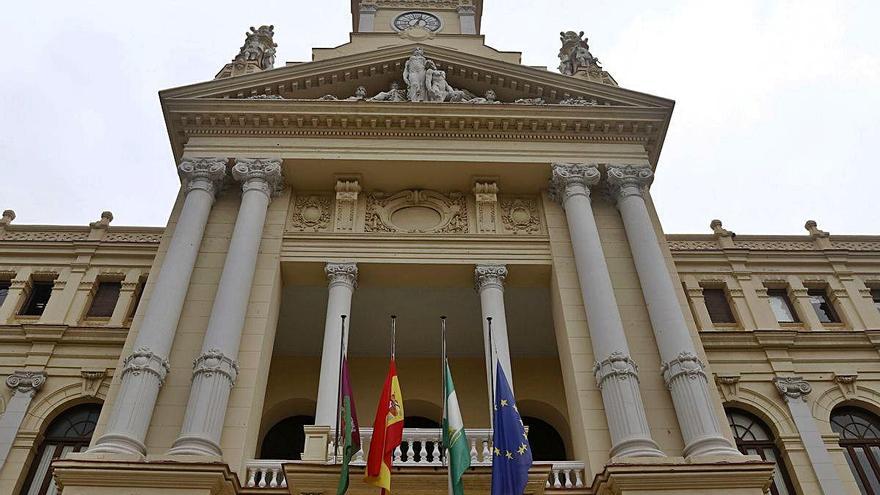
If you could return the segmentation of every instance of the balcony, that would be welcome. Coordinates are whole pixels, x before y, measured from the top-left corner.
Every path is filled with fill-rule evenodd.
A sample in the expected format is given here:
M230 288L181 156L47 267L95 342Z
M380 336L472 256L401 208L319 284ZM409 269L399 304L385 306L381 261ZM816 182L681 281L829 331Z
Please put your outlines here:
M402 445L394 451L394 467L400 469L403 474L411 469L422 468L422 472L430 472L441 481L440 487L445 490L445 479L446 473L440 458L440 430L428 428L408 428L404 430ZM305 467L314 463L302 461L273 459L275 460L254 460L247 463L245 487L263 493L289 493L285 469L296 471L296 464ZM572 461L546 462L535 462L535 466L549 471L544 486L544 493L563 493L575 495L588 492L585 480L584 462ZM471 467L485 474L491 465L491 446L492 430L488 429L466 429L466 435L470 443ZM364 466L366 462L365 457L372 434L372 428L360 428L362 450L357 452L352 461L352 466ZM326 465L334 465L334 447L332 434L327 445ZM354 469L352 473L353 485L359 483L360 470ZM338 470L334 472L338 477Z

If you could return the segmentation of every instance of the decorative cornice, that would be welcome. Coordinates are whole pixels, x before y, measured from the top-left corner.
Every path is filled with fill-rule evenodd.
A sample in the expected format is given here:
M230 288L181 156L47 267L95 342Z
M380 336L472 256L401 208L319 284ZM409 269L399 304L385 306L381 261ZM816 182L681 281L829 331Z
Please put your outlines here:
M155 376L159 382L161 386L164 382L165 377L170 371L170 366L167 360L156 354L148 347L141 347L124 359L121 376L124 378L128 373L137 376L142 374L149 374Z
M505 280L508 274L508 270L505 265L497 264L481 264L476 266L475 271L475 290L481 291L487 288L496 288L503 290Z
M570 198L576 196L584 196L589 199L589 188L599 182L601 175L595 164L572 163L553 163L550 190L550 195L553 200L562 204Z
M201 189L216 197L221 187L226 174L227 159L218 157L196 157L194 158L185 158L178 167L178 172L182 180L186 193L196 189Z
M806 402L806 397L812 390L811 385L801 377L797 376L793 377L777 377L772 380L777 389L784 399L789 400L795 400L800 399Z
M593 372L597 382L597 386L602 389L604 382L610 377L614 377L620 380L626 380L631 377L638 382L638 367L634 360L628 355L620 351L614 351L608 358L594 363Z
M661 365L661 373L664 379L667 388L671 389L672 382L682 376L692 380L700 379L701 378L708 381L705 371L705 366L695 353L687 351L682 351L676 358Z
M652 183L654 175L652 170L648 167L627 165L620 166L614 165L608 165L606 168L609 187L614 197L619 201L627 197L633 196L637 196L641 197L644 189L648 187Z
M357 286L357 281L358 269L356 263L350 262L345 263L327 263L325 267L325 273L329 281L328 287L331 288L338 285L343 285L355 290Z
M239 370L239 366L235 360L227 356L219 349L213 348L202 354L193 361L193 378L203 374L206 378L211 376L216 373L226 378L230 387L234 386Z
M6 380L6 385L15 391L15 393L28 395L32 397L45 383L47 376L45 372L36 372L19 370L12 373Z
M283 189L283 178L281 170L282 159L254 158L236 158L235 164L232 168L232 175L235 180L242 182L242 191L256 190L264 193L270 198L278 194Z

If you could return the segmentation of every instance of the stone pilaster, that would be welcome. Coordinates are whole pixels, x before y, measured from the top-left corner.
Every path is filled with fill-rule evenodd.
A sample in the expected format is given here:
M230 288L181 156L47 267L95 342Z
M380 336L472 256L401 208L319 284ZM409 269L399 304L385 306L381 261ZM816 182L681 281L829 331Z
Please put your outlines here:
M494 233L497 231L498 209L498 187L496 182L484 181L476 181L473 190L475 197L477 231L480 233Z
M4 465L20 426L26 414L33 397L42 387L46 380L46 374L42 372L16 371L6 379L6 385L13 390L13 394L6 406L5 410L0 416L0 469Z
M594 374L601 392L612 443L611 456L645 456L658 457L663 455L651 437L640 392L637 366L631 357L591 204L590 187L599 183L600 173L595 165L564 163L555 163L552 167L551 193L554 199L560 202L565 210L581 292L586 312L592 348L597 361L594 367Z
M237 159L232 171L233 178L241 183L242 200L218 286L202 347L202 353L194 360L191 392L181 432L168 453L176 455L198 455L221 456L220 440L230 393L239 372L237 358L268 206L273 196L280 190L282 184L281 159Z
M812 389L811 385L800 376L792 377L778 377L773 380L776 387L784 401L788 407L818 481L823 494L828 495L846 493L836 471L834 464L822 438L807 402L807 395L811 393Z
M722 424L716 416L714 403L709 390L709 383L703 362L699 359L678 300L674 283L661 249L643 194L644 189L653 181L653 172L646 167L608 165L607 170L608 181L620 211L661 357L663 378L671 394L685 444L684 453L687 457L702 455L740 455L738 451L722 433Z
M361 187L357 179L341 179L336 182L335 190L336 192L335 217L335 230L339 232L353 232L357 211L358 198Z
M317 402L315 420L315 425L330 426L335 428L335 424L339 378L341 346L346 345L348 338L347 331L343 343L341 316L350 317L351 304L353 293L357 285L358 270L356 263L329 263L324 267L328 280L328 297ZM350 320L346 320L346 326L350 325Z
M227 159L223 158L190 158L184 160L178 168L184 193L183 205L155 284L139 331L133 346L135 351L124 359L120 371L121 381L105 431L88 452L103 453L145 455L144 441L159 391L169 370L167 359L175 334L209 214L215 198L225 176Z

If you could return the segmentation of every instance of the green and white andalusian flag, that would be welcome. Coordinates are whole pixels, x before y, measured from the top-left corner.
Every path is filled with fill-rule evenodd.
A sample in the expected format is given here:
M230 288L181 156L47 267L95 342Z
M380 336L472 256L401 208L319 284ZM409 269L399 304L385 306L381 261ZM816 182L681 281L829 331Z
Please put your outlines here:
M448 460L451 494L456 495L464 495L462 476L470 466L470 458L469 445L466 437L462 418L448 363L445 365L445 377L446 401L443 422L443 443L448 452Z

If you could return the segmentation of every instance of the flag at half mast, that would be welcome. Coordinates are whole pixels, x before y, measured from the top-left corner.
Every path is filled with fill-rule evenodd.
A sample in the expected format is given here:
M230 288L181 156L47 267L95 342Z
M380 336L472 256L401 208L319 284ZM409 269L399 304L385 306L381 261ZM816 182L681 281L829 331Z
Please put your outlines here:
M499 362L496 367L496 390L494 400L493 445L493 454L491 488L491 495L522 495L528 482L528 473L533 460L524 425L519 414L511 388Z
M365 481L369 484L382 489L380 494L387 495L391 493L391 470L394 450L399 446L402 440L404 414L402 396L397 375L395 362L392 356L389 369L377 409L367 462Z
M337 495L343 495L347 492L349 485L349 468L352 458L360 449L361 445L359 427L353 394L350 381L347 358L344 357L342 363L341 392L341 406L340 417L337 426L343 434L343 440L342 463L337 491Z
M452 378L451 371L447 362L445 366L445 405L443 423L443 444L448 453L448 460L451 495L464 495L462 476L470 466L471 461L469 447L465 432L462 418Z

